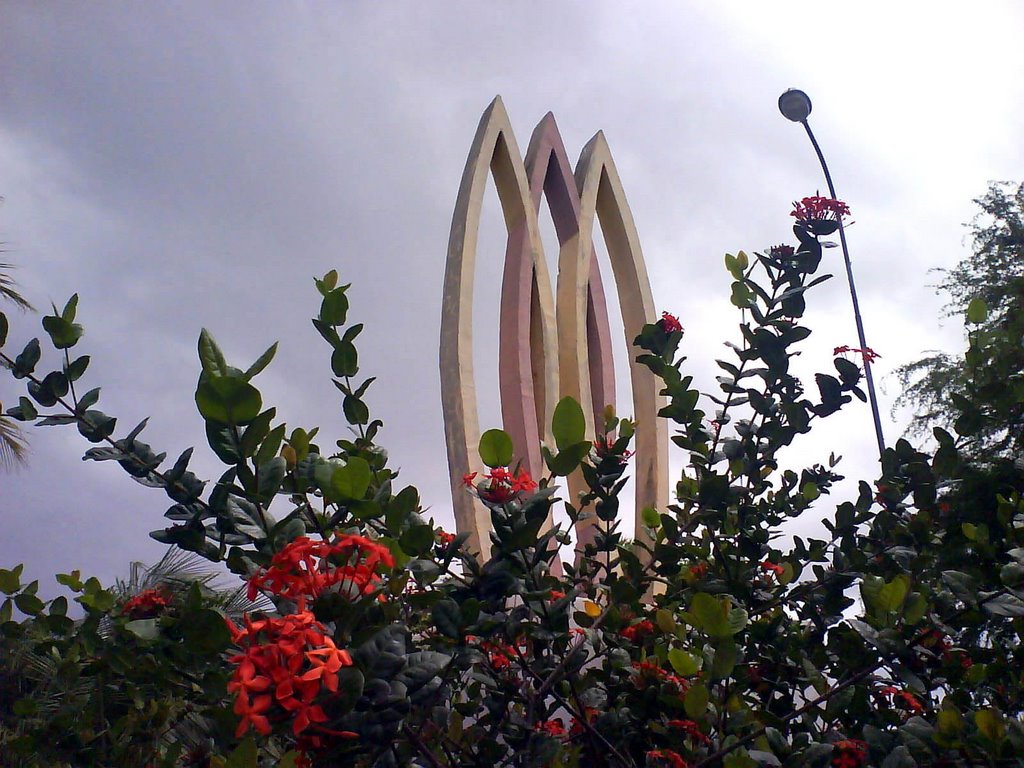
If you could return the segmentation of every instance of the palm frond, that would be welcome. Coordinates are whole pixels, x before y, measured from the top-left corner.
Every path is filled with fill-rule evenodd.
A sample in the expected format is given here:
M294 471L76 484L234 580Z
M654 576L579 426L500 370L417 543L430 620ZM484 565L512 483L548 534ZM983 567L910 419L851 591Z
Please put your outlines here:
M15 282L7 272L13 269L14 265L8 263L0 262L0 297L10 302L23 311L30 311L35 308L17 291Z
M28 446L22 431L9 417L0 414L0 468L10 468L17 464L25 463L27 456Z

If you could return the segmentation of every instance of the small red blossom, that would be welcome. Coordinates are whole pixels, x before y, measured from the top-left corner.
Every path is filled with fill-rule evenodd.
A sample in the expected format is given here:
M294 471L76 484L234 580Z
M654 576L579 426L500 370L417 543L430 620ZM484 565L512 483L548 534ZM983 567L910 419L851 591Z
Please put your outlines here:
M162 613L170 604L173 596L167 588L162 586L156 588L144 590L125 602L121 610L122 614L133 620L152 618Z
M481 643L481 648L487 655L488 661L491 667L496 671L503 671L511 667L516 654L514 647L505 643L495 642L486 642Z
M701 562L695 565L689 567L689 574L696 579L702 579L707 574L709 567L707 562Z
M439 542L442 546L447 547L456 538L455 534L450 533L443 530L439 530L436 535Z
M649 620L645 619L635 624L628 626L621 630L620 635L631 642L641 641L646 637L654 633L655 629L654 624Z
M473 483L478 474L477 472L471 472L463 475L462 482L464 486L469 487L473 487Z
M763 570L773 573L777 578L781 578L785 571L783 566L778 564L773 563L767 560L759 564Z
M886 686L878 691L879 696L887 697L891 697L892 703L897 706L911 713L919 713L924 711L924 707L918 699L910 692L891 686Z
M643 661L645 662L634 662L632 666L635 672L633 683L639 689L644 689L653 684L666 684L676 689L674 693L683 697L690 687L690 681L677 675L668 672L653 662Z
M678 729L682 731L694 742L706 745L710 744L710 740L705 734L701 732L699 726L695 721L686 719L675 719L666 721L666 726Z
M556 601L562 599L566 596L565 592L558 590L550 590L549 597L550 601Z
M779 259L788 259L793 257L795 252L793 246L781 244L781 245L772 246L769 250L769 255L774 258Z
M647 764L650 766L656 766L660 768L667 765L670 768L687 768L687 762L675 751L668 749L657 749L646 752Z
M474 485L473 481L478 473L473 473L464 477L464 484L475 492L482 501L494 504L501 504L512 501L522 493L531 491L537 488L537 483L533 480L528 472L520 468L514 473L503 467L497 467L484 474L482 480Z
M556 718L551 720L536 723L534 727L534 731L542 732L554 737L564 737L567 733L561 718Z
M616 439L613 435L605 435L594 440L594 447L598 460L600 460L614 454ZM616 456L620 462L625 464L628 459L633 456L633 451L629 450L625 450Z
M585 707L583 711L584 721L579 720L575 717L572 717L569 734L575 736L581 734L586 730L584 723L588 724L592 724L600 713L598 709L593 707Z
M851 213L847 204L839 200L816 195L803 198L800 202L793 202L794 210L789 214L801 222L806 221L838 220L842 216L846 216Z
M848 353L855 354L860 354L863 360L867 364L871 364L882 356L869 347L859 348L850 347L849 345L834 347L833 354L835 356Z
M665 333L684 332L684 330L678 318L667 311L662 313L662 317L658 322L658 324Z
M866 742L858 739L843 739L834 744L834 755L831 762L832 768L860 768L866 762L868 755L868 748Z

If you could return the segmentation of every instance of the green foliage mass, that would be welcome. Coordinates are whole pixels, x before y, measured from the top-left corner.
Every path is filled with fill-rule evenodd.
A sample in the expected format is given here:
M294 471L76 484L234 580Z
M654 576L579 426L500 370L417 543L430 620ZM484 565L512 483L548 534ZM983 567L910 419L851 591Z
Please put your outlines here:
M859 367L840 358L807 389L789 365L811 330L800 323L822 260L825 225L811 221L795 225L796 247L725 257L741 332L712 395L693 389L677 323L647 324L635 340L639 362L663 382L664 408L685 465L672 505L642 511L644 528L632 542L619 529L620 501L635 424L609 410L596 436L587 435L580 405L566 399L555 408L554 444L543 449L548 475L534 480L509 467L510 441L501 431L485 432L479 450L485 464L467 483L491 519L491 557L484 562L426 517L414 486L399 487L365 396L374 379L361 376L346 290L333 272L316 281L322 304L313 325L330 347L330 366L353 437L327 444L315 428L287 428L253 383L275 347L246 369L231 366L209 332L200 335L196 404L224 473L211 483L190 472L191 448L173 462L140 439L145 422L119 438L116 419L98 410L99 389L76 394L90 358L70 354L80 341L74 302L44 319L44 331L63 359L49 371L38 338L0 357L28 392L7 415L25 422L74 425L93 446L85 458L117 462L136 481L164 492L171 501L156 539L228 567L273 604L249 609L251 624L228 632L222 619L232 611L201 585L158 579L148 603L72 575L61 576L86 613L81 621L70 620L62 597L45 604L17 569L0 571L0 653L9 694L0 708L0 755L12 765L412 766L653 767L1008 765L1024 761L1024 652L1024 472L1011 462L982 462L947 430L935 428L936 451L922 452L903 439L885 452L876 482L860 482L856 498L832 502L837 458L797 470L783 469L782 454L820 421L864 398ZM949 407L961 438L979 418L1000 419L992 389L971 385ZM978 346L999 366L1013 346L1012 324L995 324ZM558 553L572 532L548 523L557 504L587 533L564 561ZM781 526L806 514L824 522L825 538L783 537ZM561 498L556 478L579 473L588 489L576 498Z
M981 461L1020 459L1024 452L1024 326L1024 185L993 183L983 197L974 201L981 210L970 226L972 253L951 270L943 271L943 280L936 287L948 294L947 317L964 317L969 348L963 357L934 351L896 370L903 391L895 405L913 407L912 434L928 434L934 425L958 432L960 450Z

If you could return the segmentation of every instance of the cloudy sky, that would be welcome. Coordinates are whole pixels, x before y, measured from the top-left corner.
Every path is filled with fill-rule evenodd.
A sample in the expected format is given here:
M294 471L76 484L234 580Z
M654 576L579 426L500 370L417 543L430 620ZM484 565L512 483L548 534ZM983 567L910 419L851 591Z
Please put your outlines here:
M84 384L104 387L100 407L119 418L120 434L148 415L146 439L173 457L191 444L198 447L194 468L204 477L219 475L192 398L198 367L194 345L201 327L210 328L232 362L244 368L273 340L282 341L278 358L256 383L290 426L319 424L333 438L346 435L324 345L308 322L318 305L311 278L335 267L351 287L352 319L368 326L361 339L362 372L379 377L368 400L385 425L381 438L406 481L418 485L438 522L450 524L437 360L441 287L451 212L479 114L501 93L523 151L535 122L552 109L572 157L599 128L606 132L633 210L659 307L678 313L687 329L685 348L698 381L711 384L724 339L736 338L722 254L787 241L791 201L825 186L803 131L777 114L776 98L786 87L801 87L814 99L813 124L856 223L848 232L869 343L884 356L876 368L890 441L904 428L887 411L899 388L888 372L930 347L958 348L961 328L956 320L942 321L929 269L952 265L966 253L963 224L989 180L1022 178L1019 36L1024 20L1019 3L756 3L480 2L79 4L6 0L0 6L0 234L24 293L41 308L77 292L92 366ZM78 568L107 580L126 572L129 559L155 560L163 549L146 535L161 524L166 497L131 482L116 465L81 462L85 443L72 428L33 429L29 466L0 476L0 567L24 560L48 591L53 572ZM503 245L496 194L490 194L482 235L476 315L482 425L496 425L496 303ZM835 449L850 477L874 477L874 440L866 405L831 419L791 457L795 463L820 461ZM837 277L814 296L808 320L816 329L801 358L808 372L829 366L832 346L856 343L846 284ZM37 317L13 317L12 346L38 334ZM10 403L22 392L0 379L0 400Z

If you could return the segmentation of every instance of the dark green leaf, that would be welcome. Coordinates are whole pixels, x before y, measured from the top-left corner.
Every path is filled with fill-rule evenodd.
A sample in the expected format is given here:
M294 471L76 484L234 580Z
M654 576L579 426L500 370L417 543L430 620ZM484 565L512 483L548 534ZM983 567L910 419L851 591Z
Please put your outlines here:
M564 397L559 401L554 410L552 422L552 432L559 452L571 446L585 440L586 435L585 431L586 427L584 412L578 402L571 397Z
M232 425L244 425L256 418L261 411L262 399L258 390L242 378L214 375L202 377L196 392L195 399L201 415L209 421Z
M244 372L243 377L247 382L261 372L268 366L273 359L277 351L278 343L276 341Z
M507 466L512 460L514 452L513 444L510 436L501 429L490 429L483 433L479 442L479 452L481 461L487 466L493 468Z

